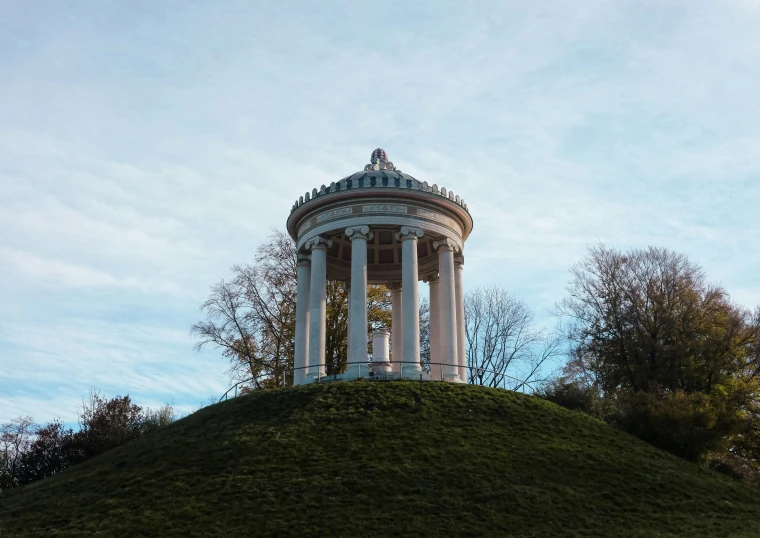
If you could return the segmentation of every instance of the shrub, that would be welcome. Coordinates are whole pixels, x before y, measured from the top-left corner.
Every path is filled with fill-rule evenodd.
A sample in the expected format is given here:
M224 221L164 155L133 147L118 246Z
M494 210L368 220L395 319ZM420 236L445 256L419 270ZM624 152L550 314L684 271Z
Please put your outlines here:
M560 379L556 379L542 386L537 392L538 396L571 410L576 410L608 422L613 412L613 406L601 396L593 386L587 385L572 381L567 381Z
M726 475L760 486L760 466L757 462L729 451L711 453L707 459L709 468Z

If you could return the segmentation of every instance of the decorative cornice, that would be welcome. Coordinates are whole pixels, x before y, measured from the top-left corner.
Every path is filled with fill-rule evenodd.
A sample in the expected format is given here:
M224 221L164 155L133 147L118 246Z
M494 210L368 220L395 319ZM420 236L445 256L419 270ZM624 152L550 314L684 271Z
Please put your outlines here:
M352 189L381 188L408 189L426 192L445 198L461 207L469 213L468 207L464 200L444 187L439 188L437 184L430 185L425 181L421 182L413 177L398 170L387 158L386 152L380 148L372 152L371 164L366 165L363 172L358 172L348 176L337 182L332 182L329 186L321 185L319 189L314 189L299 198L292 206L291 213L304 204L310 201L323 196Z
M308 250L312 250L319 249L325 250L333 245L333 241L331 239L321 236L317 236L307 240L304 245Z
M421 182L411 176L395 171L381 171L382 176L376 175L378 173L371 170L364 173L360 172L342 179L338 182L333 182L328 186L322 185L319 190L315 189L298 198L291 208L291 213L309 201L336 193L354 189L378 188L383 189L405 189L425 192L445 198L461 207L469 214L468 204L461 198L445 188L439 189L436 184L430 185L426 182Z
M419 238L423 238L424 234L423 230L419 228L406 226L402 226L396 234L396 238L401 241L409 239L414 239L415 241Z
M371 232L369 227L365 225L361 226L349 227L345 229L345 235L352 240L357 239L371 240L374 236L373 232Z

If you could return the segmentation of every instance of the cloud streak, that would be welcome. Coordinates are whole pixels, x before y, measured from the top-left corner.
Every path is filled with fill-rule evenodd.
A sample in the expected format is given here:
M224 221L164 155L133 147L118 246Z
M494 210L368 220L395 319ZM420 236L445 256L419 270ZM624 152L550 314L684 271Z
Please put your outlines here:
M759 43L755 36L760 12L752 2L586 2L583 9L541 1L528 4L431 2L387 2L381 15L372 7L349 1L313 9L289 4L220 2L212 5L170 1L129 6L83 2L69 5L8 7L0 24L0 329L0 422L29 410L41 421L72 407L89 387L139 396L138 403L172 401L185 410L226 389L225 362L212 350L197 356L187 333L211 284L228 275L231 264L249 261L272 227L281 228L296 197L362 168L373 148L383 146L400 169L465 197L476 221L466 254L466 286L500 283L531 305L548 325L554 322L546 313L563 294L569 267L599 240L622 249L660 244L689 255L745 305L760 303L757 278L760 198Z

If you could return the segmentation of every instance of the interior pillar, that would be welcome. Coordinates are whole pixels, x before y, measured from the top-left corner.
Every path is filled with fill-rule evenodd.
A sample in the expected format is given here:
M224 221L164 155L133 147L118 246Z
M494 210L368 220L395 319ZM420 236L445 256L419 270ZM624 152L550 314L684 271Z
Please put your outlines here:
M393 372L401 374L401 366L403 359L403 343L402 290L400 282L387 285L391 292L391 312L392 316L391 329L391 355L393 363Z
M457 343L457 354L459 369L459 376L462 382L467 382L467 368L466 345L465 322L464 296L463 285L463 271L464 259L462 255L457 255L454 259L455 283L456 309Z
M439 278L437 273L428 277L429 289L429 301L430 309L429 313L430 345L430 373L432 378L436 380L442 380L443 372L442 368L440 364L434 364L441 362L440 343L440 303Z
M402 226L397 236L402 243L402 287L403 291L402 300L403 334L403 362L402 375L416 377L422 371L419 363L420 357L419 305L418 284L418 269L417 246L418 241L424 234L422 229Z

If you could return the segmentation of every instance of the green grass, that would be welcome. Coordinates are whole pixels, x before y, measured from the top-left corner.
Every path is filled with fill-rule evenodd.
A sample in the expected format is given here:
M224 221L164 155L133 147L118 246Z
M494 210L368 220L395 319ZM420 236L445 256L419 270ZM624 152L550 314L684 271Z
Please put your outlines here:
M533 397L493 389L442 383L385 383L357 382L306 386L253 394L202 409L166 428L43 481L0 495L0 536L352 536L760 536L760 490L680 460L597 421Z

